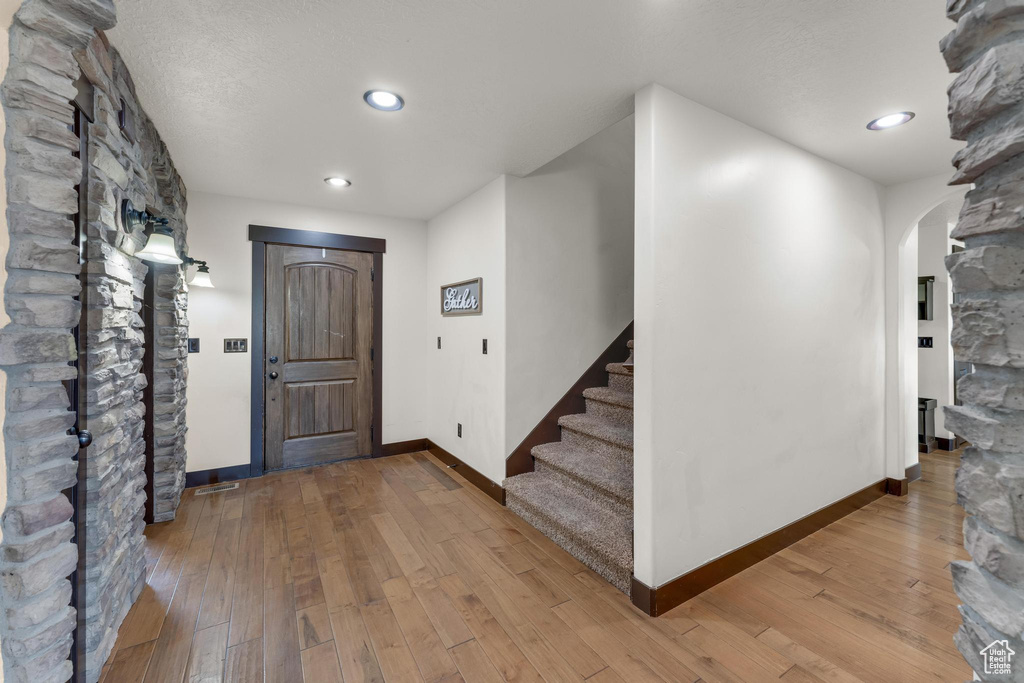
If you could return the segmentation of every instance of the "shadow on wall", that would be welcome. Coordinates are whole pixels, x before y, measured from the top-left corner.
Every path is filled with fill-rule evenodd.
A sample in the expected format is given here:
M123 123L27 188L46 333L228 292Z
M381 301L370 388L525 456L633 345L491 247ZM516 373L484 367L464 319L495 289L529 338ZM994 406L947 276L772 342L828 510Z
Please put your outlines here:
M527 176L509 179L507 205L507 294L508 326L506 455L510 454L591 364L633 319L633 258L635 118L631 116L605 129Z

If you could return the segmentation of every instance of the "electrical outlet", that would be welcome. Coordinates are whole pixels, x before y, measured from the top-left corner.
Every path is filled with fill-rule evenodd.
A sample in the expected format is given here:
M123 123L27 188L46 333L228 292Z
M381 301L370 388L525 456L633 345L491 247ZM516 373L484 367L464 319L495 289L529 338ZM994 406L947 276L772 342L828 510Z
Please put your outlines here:
M918 337L918 348L933 348L933 337Z
M457 423L457 436L462 439L462 427L461 423Z
M200 338L188 338L188 353L200 353Z
M488 352L488 343L487 339L483 339L482 350L482 351L485 356Z

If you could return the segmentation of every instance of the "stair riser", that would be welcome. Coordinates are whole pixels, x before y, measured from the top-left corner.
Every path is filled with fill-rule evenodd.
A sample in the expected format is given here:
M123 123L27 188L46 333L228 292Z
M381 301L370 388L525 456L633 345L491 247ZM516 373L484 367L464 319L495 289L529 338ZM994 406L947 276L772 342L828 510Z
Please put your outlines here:
M599 417L612 423L618 425L632 429L633 425L633 410L629 407L625 407L587 398L585 398L587 414Z
M609 382L608 386L615 390L633 393L633 375L628 375L609 373Z
M573 474L554 466L538 458L535 462L535 471L543 472L557 479L566 486L579 492L613 510L619 515L628 516L632 514L632 500L618 497L613 493Z
M510 493L506 501L507 507L547 536L580 561L628 595L631 587L631 568L619 567L593 549L579 544L568 531L541 510L538 510Z
M576 449L602 453L632 460L632 450L618 446L586 434L562 427L561 432L561 441Z

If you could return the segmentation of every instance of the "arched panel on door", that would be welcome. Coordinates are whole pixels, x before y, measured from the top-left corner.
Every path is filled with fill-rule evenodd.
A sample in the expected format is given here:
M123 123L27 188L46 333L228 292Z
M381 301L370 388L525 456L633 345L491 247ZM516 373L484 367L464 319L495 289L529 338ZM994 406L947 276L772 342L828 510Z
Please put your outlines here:
M352 360L355 356L355 343L359 321L356 308L358 271L346 266L330 263L311 263L305 262L286 266L284 280L286 305L284 326L286 331L284 358L288 361Z

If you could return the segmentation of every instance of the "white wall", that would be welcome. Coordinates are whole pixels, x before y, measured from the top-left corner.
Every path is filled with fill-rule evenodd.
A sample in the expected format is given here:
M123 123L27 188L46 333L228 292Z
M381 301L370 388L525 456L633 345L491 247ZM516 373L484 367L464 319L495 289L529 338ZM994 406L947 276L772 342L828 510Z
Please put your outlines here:
M661 584L884 478L884 378L883 219L879 187L870 181L655 85L642 90L636 97L636 276L635 307L637 358L635 385L635 575L648 586Z
M194 192L189 195L188 213L190 256L209 261L215 289L192 288L189 293L190 336L201 338L201 353L189 355L187 425L188 472L249 463L250 354L223 354L223 339L229 337L251 338L251 245L247 237L249 224L381 238L387 241L383 265L383 443L423 438L425 429L424 406L426 348L421 344L425 318L422 301L426 270L426 224L422 221L384 217Z
M507 201L507 309L506 396L507 416L505 449L508 456L633 318L634 123L632 115L587 140L524 178L509 178Z
M951 284L945 264L945 259L956 242L948 236L955 224L950 222L949 207L944 203L925 216L918 225L918 276L935 276L933 291L933 321L918 321L918 336L929 336L933 338L933 348L918 348L918 396L937 399L938 405L936 412L936 437L952 440L953 434L944 428L944 407L953 404L953 353L950 341L952 319L950 306L952 295Z
M201 193L189 196L189 240L191 256L209 261L215 290L191 289L189 307L190 335L200 337L202 351L189 357L188 472L248 463L250 356L222 353L223 337L251 337L251 245L246 238L249 224L387 238L384 272L384 443L427 437L496 482L504 480L506 457L633 317L633 124L631 116L523 178L500 177L428 222L388 218ZM484 315L444 319L439 312L440 286L476 277L484 277ZM482 339L488 339L488 355L482 353ZM463 424L463 437L457 437L457 423ZM506 307L506 287L514 292Z
M426 375L425 411L426 429L418 436L425 436L495 482L503 481L505 465L505 361L506 357L505 244L506 177L502 176L429 221L427 229L426 288L417 295L427 322L413 338L425 349ZM443 318L440 313L440 286L477 277L483 277L483 315ZM488 355L482 354L482 341L488 340ZM457 436L457 423L463 426L462 439ZM442 349L436 349L438 336L442 337Z
M900 252L901 272L904 281L901 290L902 306L909 314L902 319L903 328L901 337L909 362L903 363L900 369L903 376L902 386L907 390L906 402L907 406L913 405L913 410L902 423L902 439L907 448L899 478L904 478L906 468L918 463L918 364L915 356L917 339L917 269L919 245L919 226L914 226Z

